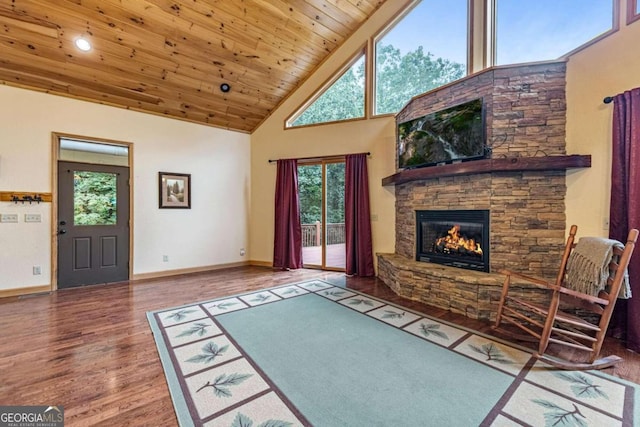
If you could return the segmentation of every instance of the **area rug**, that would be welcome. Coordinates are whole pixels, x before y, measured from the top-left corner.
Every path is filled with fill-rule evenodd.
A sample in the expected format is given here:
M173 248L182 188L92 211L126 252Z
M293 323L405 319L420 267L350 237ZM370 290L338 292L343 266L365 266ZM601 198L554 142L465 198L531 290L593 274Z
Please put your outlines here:
M535 360L528 350L424 315L394 304L319 280L312 280L174 308L147 313L163 366L179 424L185 426L273 427L286 426L630 426L639 425L640 393L636 384L597 372L560 371Z

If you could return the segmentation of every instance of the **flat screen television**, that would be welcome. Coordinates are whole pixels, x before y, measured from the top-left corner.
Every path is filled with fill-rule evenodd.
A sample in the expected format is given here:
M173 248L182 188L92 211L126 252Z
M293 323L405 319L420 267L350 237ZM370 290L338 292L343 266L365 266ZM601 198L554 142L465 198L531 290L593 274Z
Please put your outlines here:
M483 100L479 98L435 112L398 124L397 129L398 167L403 169L451 163L486 157L488 151L486 147Z

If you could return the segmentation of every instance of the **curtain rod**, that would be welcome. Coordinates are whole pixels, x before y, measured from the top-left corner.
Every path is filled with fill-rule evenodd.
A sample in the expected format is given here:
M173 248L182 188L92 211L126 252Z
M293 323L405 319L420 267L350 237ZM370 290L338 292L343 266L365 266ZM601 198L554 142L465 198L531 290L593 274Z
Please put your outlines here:
M614 97L610 96L608 96L604 98L603 101L606 104L612 103L614 101Z
M279 160L319 160L337 158L343 157L350 154L341 154L341 155L319 156L306 157L298 158L276 159L277 160L269 159L268 161L269 163L273 163L278 161ZM350 153L353 154L365 154L370 157L371 152L366 152L364 153Z

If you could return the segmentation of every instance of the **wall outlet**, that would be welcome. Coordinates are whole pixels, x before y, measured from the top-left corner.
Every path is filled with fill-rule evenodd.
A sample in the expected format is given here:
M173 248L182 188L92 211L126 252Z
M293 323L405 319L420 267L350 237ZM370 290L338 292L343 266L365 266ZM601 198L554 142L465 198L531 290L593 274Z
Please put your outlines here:
M41 267L39 266L33 266L33 275L41 275Z
M168 255L163 255L163 262L168 262L169 260L169 259Z
M1 214L0 217L0 222L7 223L17 223L18 221L18 214Z
M40 222L42 221L42 217L41 214L37 213L34 213L30 214L25 214L24 219L25 222L29 223Z

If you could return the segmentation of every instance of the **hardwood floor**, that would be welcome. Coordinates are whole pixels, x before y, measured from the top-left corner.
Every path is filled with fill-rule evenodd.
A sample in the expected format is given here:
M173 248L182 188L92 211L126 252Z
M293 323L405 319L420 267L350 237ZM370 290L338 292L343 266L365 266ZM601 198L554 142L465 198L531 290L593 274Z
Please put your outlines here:
M352 278L340 273L315 270L275 271L261 267L243 267L213 272L127 283L91 286L20 298L14 297L0 300L0 327L2 342L0 349L0 405L63 405L66 426L177 426L172 404L151 332L145 316L145 312L297 281L319 278L401 304L409 308L483 332L492 333L489 324L398 297L382 282L373 278ZM605 341L604 354L615 353L624 357L624 362L605 372L640 383L640 355L626 351L620 342L610 339Z

